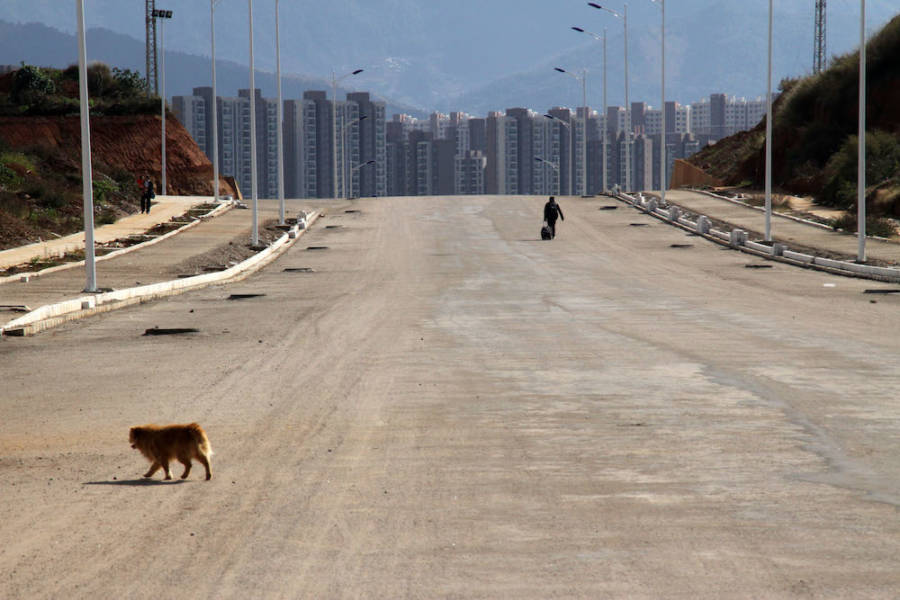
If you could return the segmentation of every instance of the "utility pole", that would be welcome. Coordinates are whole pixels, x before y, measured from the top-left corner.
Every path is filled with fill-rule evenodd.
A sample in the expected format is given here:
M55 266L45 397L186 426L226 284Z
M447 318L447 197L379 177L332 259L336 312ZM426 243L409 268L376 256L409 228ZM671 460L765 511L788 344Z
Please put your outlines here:
M815 11L815 28L814 49L813 72L815 74L821 73L826 67L826 0L816 0Z
M146 71L147 91L148 97L152 94L159 95L157 71L156 25L155 10L155 0L145 0L146 51Z

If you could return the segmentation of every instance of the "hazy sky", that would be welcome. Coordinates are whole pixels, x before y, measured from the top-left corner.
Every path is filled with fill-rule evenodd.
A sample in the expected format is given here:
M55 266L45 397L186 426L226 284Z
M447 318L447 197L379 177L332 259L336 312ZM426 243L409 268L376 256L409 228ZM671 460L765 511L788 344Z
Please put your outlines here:
M323 77L361 67L368 69L366 85L375 91L425 107L440 106L448 99L477 93L483 87L512 74L548 71L547 65L558 59L568 68L593 70L590 95L598 94L599 48L589 39L570 30L574 25L598 32L609 29L609 60L613 67L621 63L622 22L577 0L286 0L281 0L282 61L284 71ZM764 93L766 19L768 4L765 0L670 0L666 3L671 99L687 103L713 91L753 96ZM776 78L801 75L812 66L814 0L776 0ZM629 4L630 52L636 94L650 94L658 77L660 8L649 0L635 0ZM166 49L209 55L209 0L157 0L157 7L173 9L175 16L166 26ZM217 58L248 63L248 0L220 0L216 10ZM143 6L141 0L85 0L88 27L100 26L143 39ZM0 18L17 22L35 21L70 32L75 29L74 2L67 0L0 0L4 7ZM858 39L859 0L828 0L828 54L841 54L855 49ZM274 30L274 0L254 0L256 68L275 69ZM874 30L900 11L900 0L867 0L869 28ZM692 79L709 73L709 91ZM610 90L618 95L621 86L611 79ZM625 3L611 1L610 7L620 12Z

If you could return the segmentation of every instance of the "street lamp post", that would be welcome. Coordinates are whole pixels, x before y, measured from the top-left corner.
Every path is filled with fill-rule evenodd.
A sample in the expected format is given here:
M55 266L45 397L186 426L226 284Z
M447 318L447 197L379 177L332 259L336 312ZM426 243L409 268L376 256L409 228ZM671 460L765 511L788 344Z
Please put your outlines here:
M536 162L547 164L555 170L557 174L557 190L556 194L557 196L561 195L561 186L560 175L559 173L560 169L558 165L541 157L534 157Z
M249 26L249 53L250 65L249 69L250 101L250 125L251 159L251 190L253 210L252 216L251 246L258 246L259 242L258 229L258 187L257 158L256 153L257 149L256 130L255 89L253 27L253 0L248 0Z
M214 200L218 203L220 190L219 181L218 140L217 95L215 52L215 27L214 14L215 6L222 0L210 0L210 13L211 47L212 95L211 106L212 120L211 124L212 132L212 156L214 176Z
M344 198L348 198L353 194L347 192L346 173L345 165L350 164L345 157L346 137L347 130L354 125L368 118L368 115L363 115L343 125L341 131L341 159L342 189ZM351 169L350 178L350 187L352 188L353 173L355 173L356 169ZM363 163L357 166L364 166L368 163Z
M587 126L588 110L586 100L586 69L580 77L559 67L554 67L556 71L570 76L581 82L583 94L583 104L582 108L583 112L582 118L583 122L582 141L582 196L587 196Z
M866 179L866 49L866 36L865 32L866 18L865 0L861 0L860 33L859 84L858 145L858 188L857 192L858 214L858 253L857 262L866 263L866 199L865 195Z
M767 87L767 110L766 133L765 162L765 241L772 241L771 226L772 202L772 144L773 128L772 87L773 43L773 0L769 0L768 35L768 64Z
M666 206L665 198L667 174L666 147L667 138L666 123L665 80L665 67L666 63L665 56L665 0L651 0L651 2L659 5L661 9L661 103L662 119L661 119L660 168L661 205Z
M621 15L615 11L593 2L588 2L588 6L607 12L623 21L624 31L624 68L626 116L625 157L625 192L631 187L631 139L633 127L631 121L631 112L629 92L628 44L628 7L627 2L624 6L624 11Z
M84 0L77 0L76 4L79 51L79 89L83 193L83 214L85 237L85 261L86 279L85 292L97 292L94 240L92 173L88 94L84 7Z
M277 74L277 122L278 122L276 135L277 139L277 166L279 209L279 224L284 225L285 219L284 164L283 129L283 106L280 45L279 8L279 0L275 0L276 52Z
M337 145L337 138L338 134L337 129L337 84L341 81L349 77L362 73L364 69L356 69L350 73L346 74L339 78L336 77L334 71L332 73L332 85L333 89L332 104L332 129L333 181L332 185L333 191L333 199L337 201L338 195L338 178ZM342 154L341 161L345 160Z
M572 142L571 147L572 153L574 158L574 152L575 142L571 127L569 123L552 115L548 113L543 116L544 117L556 122L563 126L567 129L569 136ZM561 180L558 186L559 190L556 195L561 195ZM574 184L571 189L574 193ZM561 179L561 172L559 176ZM558 172L560 170L557 168Z
M172 18L172 10L153 9L152 16L160 20L160 59L161 113L161 176L160 189L161 195L166 195L167 191L166 174L166 104L165 81L165 61L164 38L164 28L165 20Z
M594 33L579 27L571 27L572 30L589 35L598 41L602 41L602 50L603 54L602 63L602 70L603 120L605 124L602 134L602 192L606 194L608 181L607 172L607 155L608 133L609 125L606 121L607 117L607 52L606 43L607 33L605 28L602 35Z

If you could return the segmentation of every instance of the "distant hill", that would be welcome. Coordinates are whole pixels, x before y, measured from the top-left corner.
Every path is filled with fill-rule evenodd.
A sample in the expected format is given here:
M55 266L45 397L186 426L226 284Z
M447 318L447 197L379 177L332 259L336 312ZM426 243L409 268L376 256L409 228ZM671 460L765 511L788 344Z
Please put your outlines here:
M859 51L833 59L831 68L818 75L783 82L783 93L774 107L773 136L773 184L786 192L813 195L818 202L842 208L854 208L856 201ZM875 214L900 217L900 59L900 15L869 39L867 47L867 200ZM755 129L727 138L693 156L689 161L731 185L743 185L759 188L764 185L765 121Z
M16 24L0 21L0 63L17 66L21 63L61 68L77 63L77 41L73 35L36 23ZM97 61L121 68L145 73L145 46L143 41L105 29L96 28L88 30L87 39L89 61ZM166 50L166 95L170 98L175 95L189 95L194 87L211 85L210 58ZM249 87L249 75L247 67L234 62L217 59L217 88L220 96L236 96L238 90ZM327 90L331 94L331 82L289 74L283 71L283 96L288 99L301 97L305 90ZM275 97L277 93L275 74L257 69L254 81L266 97ZM388 100L388 115L393 111L425 116L423 110ZM357 88L338 87L339 97Z
M293 73L321 88L330 75L364 67L367 73L346 82L426 112L460 110L479 115L513 106L538 109L580 103L581 89L574 81L551 70L554 65L573 70L588 68L588 101L594 107L602 102L600 45L569 28L576 25L599 33L608 28L609 103L623 104L622 21L589 7L584 0L455 0L451 2L416 0L292 0L281 2L282 58L285 73ZM680 0L667 3L667 98L688 104L718 92L754 98L765 93L767 3L732 0ZM629 2L629 44L631 99L659 103L659 5L648 0ZM812 69L814 0L776 2L775 71L777 79L804 75ZM144 3L137 0L89 0L87 25L130 36L132 45L122 48L134 67L143 71ZM166 48L200 57L209 55L209 1L167 3L176 13L166 27ZM225 0L216 10L217 53L220 60L246 65L248 52L247 1ZM3 0L0 18L13 23L37 22L71 34L75 26L73 2L61 0ZM856 46L859 1L828 2L828 49L831 54L844 54ZM274 0L254 1L256 64L259 71L274 71ZM55 37L29 39L4 34L0 39L11 52L0 55L0 62L20 63L17 46L57 45ZM897 12L897 0L868 0L867 9L871 26L881 25ZM64 53L74 56L74 45L62 39ZM192 79L207 80L203 66ZM609 5L620 12L625 1L617 0Z

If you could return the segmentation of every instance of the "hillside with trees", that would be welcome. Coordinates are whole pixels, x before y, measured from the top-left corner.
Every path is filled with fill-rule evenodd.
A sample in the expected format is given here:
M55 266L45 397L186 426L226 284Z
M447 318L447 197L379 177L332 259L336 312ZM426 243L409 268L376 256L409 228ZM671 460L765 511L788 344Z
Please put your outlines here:
M833 58L830 68L817 75L782 82L779 96L773 108L773 185L780 191L791 194L812 196L817 203L855 212L857 176L859 52ZM900 16L897 16L867 42L867 132L866 149L867 211L874 217L900 217ZM737 134L706 148L689 161L729 185L757 189L765 185L765 118L754 130Z
M23 65L19 69L0 77L0 250L83 230L78 66L60 70ZM97 226L139 211L138 175L150 175L158 184L161 172L160 135L161 131L160 98L147 96L144 80L137 73L96 63L87 68L91 109L91 131L95 219ZM166 128L168 193L182 195L212 195L213 166L177 119L167 113ZM222 179L221 193L237 195L233 187Z

